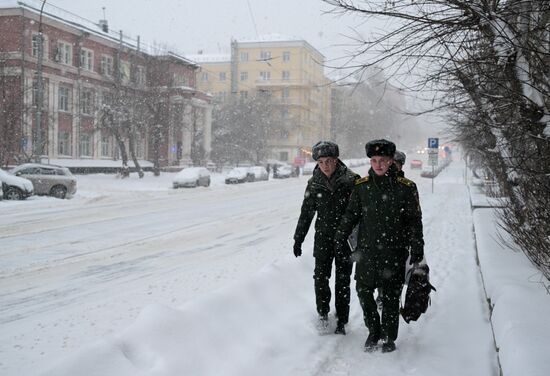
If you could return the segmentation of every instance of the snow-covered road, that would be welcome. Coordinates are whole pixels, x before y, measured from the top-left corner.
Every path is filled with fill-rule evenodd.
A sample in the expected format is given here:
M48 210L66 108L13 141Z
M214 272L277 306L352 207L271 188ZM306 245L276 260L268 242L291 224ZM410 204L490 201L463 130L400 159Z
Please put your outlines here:
M354 291L348 336L318 336L313 329L314 311L311 254L295 260L291 253L292 238L307 177L230 186L223 185L220 178L209 188L171 190L167 176L153 183L118 181L106 176L79 176L79 193L70 201L36 197L21 203L2 202L0 208L0 371L2 375L35 375L51 362L70 356L86 366L77 374L156 375L245 375L249 374L292 375L471 375L490 376L498 374L487 309L475 260L471 213L466 186L462 178L463 166L455 162L437 179L433 195L430 180L409 171L410 177L418 183L424 215L426 254L432 270L432 282L438 289L428 314L412 325L402 322L397 352L390 354L365 354L361 348L367 334ZM70 361L53 370L56 375L75 373ZM313 231L309 232L304 249L311 249ZM358 168L358 173L365 174L367 168Z

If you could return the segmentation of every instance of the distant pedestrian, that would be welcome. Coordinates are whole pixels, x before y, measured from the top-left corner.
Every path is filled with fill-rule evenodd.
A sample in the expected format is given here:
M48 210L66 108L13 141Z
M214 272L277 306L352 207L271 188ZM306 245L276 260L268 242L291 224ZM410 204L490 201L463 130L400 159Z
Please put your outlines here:
M419 263L423 258L424 246L421 211L417 189L414 182L398 175L394 160L395 146L393 142L381 139L372 141L366 144L366 152L371 161L371 167L367 176L356 181L352 195L335 237L337 249L344 248L349 235L358 223L359 227L355 277L358 297L363 310L363 318L369 332L365 345L365 351L374 351L377 347L379 340L383 340L382 352L390 352L396 350L395 341L398 335L399 321L399 300L405 279L406 261L410 254L410 264ZM382 288L382 312L380 317L374 297L374 291L378 288Z
M393 158L394 159L394 163L397 169L397 175L403 177L405 176L403 169L406 159L406 154L398 150L396 150L396 151Z
M352 270L352 264L349 260L350 249L347 245L341 249L341 253L335 253L334 242L335 231L345 210L351 194L355 180L361 177L349 169L339 158L339 152L338 145L332 142L320 141L312 147L312 157L317 163L312 176L308 181L297 226L295 231L293 252L296 257L302 256L302 245L314 216L316 215L314 244L313 255L315 259L314 276L314 286L318 319L318 329L324 332L328 329L328 314L330 310L331 291L329 281L331 276L333 261L335 265L335 303L337 322L335 334L346 334L345 327L349 317L350 289L350 278Z
M299 177L300 173L300 167L297 165L295 168L295 176L298 177Z

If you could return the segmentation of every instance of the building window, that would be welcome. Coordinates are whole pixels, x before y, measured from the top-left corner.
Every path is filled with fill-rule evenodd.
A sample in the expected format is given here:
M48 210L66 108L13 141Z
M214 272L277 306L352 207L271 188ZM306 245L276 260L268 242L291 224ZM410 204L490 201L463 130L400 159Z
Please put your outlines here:
M70 89L70 88L63 86L59 86L58 91L58 110L68 112L69 110Z
M146 72L145 67L141 66L137 66L136 71L136 84L141 87L145 86L146 82Z
M179 86L189 86L189 83L187 77L182 75L173 74L173 80L174 86L178 87Z
M81 49L80 54L80 67L84 69L89 71L93 71L93 51L91 50L85 49Z
M290 78L290 71L282 71L282 80L289 80Z
M280 152L279 155L280 156L279 159L281 161L288 161L288 152L284 151L282 152Z
M70 156L71 154L71 144L70 140L71 140L69 132L61 131L58 135L58 154L61 155L66 156Z
M127 84L130 82L131 76L131 64L127 61L121 61L120 66L120 78L123 84Z
M80 136L80 156L92 156L91 149L91 135L86 133L82 133Z
M204 82L207 82L208 80L208 72L203 72L201 76L201 80Z
M247 52L240 52L240 61L243 62L247 62L249 59L249 53Z
M290 61L290 52L288 51L284 51L283 54L283 62L287 62Z
M113 75L113 70L114 64L113 57L111 56L106 55L102 55L101 60L101 74L108 77L112 77Z
M271 58L271 52L269 51L261 51L260 54L260 60L270 60Z
M260 78L263 82L264 81L270 80L270 72L268 71L261 71L260 74Z
M110 154L111 149L110 144L111 146L111 138L108 136L102 136L101 141L101 156L104 157L109 157L111 153Z
M68 65L72 65L72 45L68 43L60 41L58 41L57 49L56 53L55 60L63 64Z
M241 81L245 81L248 80L248 72L241 72L240 75L240 79Z
M282 89L282 95L281 93L282 99L288 99L289 97L289 92L290 92L289 88L286 87Z
M81 107L82 113L88 115L92 115L94 110L94 94L93 90L88 89L84 89L81 94Z
M39 37L39 34L33 34L32 37L32 56L38 58ZM42 35L42 39L43 43L42 42L43 54L43 59L47 61L48 55L48 41L45 35Z
M142 138L140 134L135 134L135 139L134 137L135 145L135 153L137 158L143 158L144 154L144 150Z
M248 91L240 91L240 98L243 100L248 98Z
M219 75L219 80L221 81L225 81L226 79L226 72L220 72Z

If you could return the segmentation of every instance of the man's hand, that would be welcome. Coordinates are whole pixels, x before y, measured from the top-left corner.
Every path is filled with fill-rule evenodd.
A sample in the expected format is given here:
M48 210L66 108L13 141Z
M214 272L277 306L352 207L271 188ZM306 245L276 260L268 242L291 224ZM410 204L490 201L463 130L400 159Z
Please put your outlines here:
M295 256L296 257L300 257L302 254L301 243L297 242L295 242L293 248L293 252Z

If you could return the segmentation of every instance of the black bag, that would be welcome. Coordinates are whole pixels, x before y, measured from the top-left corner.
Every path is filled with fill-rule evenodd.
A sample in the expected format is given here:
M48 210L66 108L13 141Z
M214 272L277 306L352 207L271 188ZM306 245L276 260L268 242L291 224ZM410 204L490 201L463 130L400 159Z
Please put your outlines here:
M430 284L429 279L429 267L425 264L415 264L408 272L408 284L405 296L405 302L403 307L401 307L400 312L406 323L417 320L427 309L430 304L430 293L432 290L436 291L435 287Z

